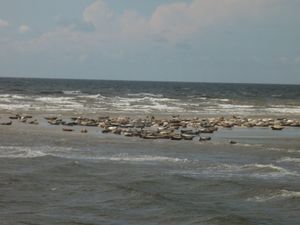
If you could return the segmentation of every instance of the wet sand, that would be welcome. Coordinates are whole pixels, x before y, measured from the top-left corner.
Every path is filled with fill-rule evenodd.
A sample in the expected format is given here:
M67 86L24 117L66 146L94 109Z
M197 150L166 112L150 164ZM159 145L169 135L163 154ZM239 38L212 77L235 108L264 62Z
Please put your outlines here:
M99 143L111 142L128 143L132 142L133 143L139 142L144 143L161 143L168 144L172 143L172 140L146 140L136 137L125 137L122 135L106 134L102 134L103 128L86 126L67 126L59 125L57 126L49 125L44 116L39 114L30 119L32 121L36 119L39 123L35 125L21 122L17 120L11 120L13 121L12 125L0 125L1 143L16 143L24 141L34 144L35 143L54 143L63 138L76 141L80 140L81 142L86 143L92 142ZM291 148L300 148L300 127L287 127L280 131L271 130L270 127L257 127L251 128L236 126L231 128L220 128L215 132L211 134L203 134L200 136L212 137L211 141L199 143L198 139L194 137L193 141L188 141L182 140L182 142L186 144L190 143L194 145L206 144L211 145L228 145L232 141L236 142L237 145L248 145L267 146ZM2 114L0 117L0 121L11 121L8 117L13 114ZM71 128L73 132L64 132L62 128ZM86 129L87 133L81 133L81 129ZM61 118L68 118L71 116L69 115ZM144 118L146 117L138 116L136 118ZM162 117L160 118L164 119L167 117Z

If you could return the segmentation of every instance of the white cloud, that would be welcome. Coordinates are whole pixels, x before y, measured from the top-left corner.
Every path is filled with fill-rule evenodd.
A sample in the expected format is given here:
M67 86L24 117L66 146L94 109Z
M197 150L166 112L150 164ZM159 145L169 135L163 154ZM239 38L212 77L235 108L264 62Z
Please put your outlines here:
M83 18L85 22L92 24L95 26L97 32L103 35L111 35L123 37L139 37L137 38L153 37L159 39L164 39L168 41L175 42L191 38L200 33L205 28L212 25L217 24L236 17L247 16L254 16L260 13L260 10L267 6L270 1L268 0L221 0L194 0L190 3L180 2L165 4L158 6L149 18L144 17L138 14L137 12L129 10L125 10L123 14L119 15L107 6L104 0L97 0L85 9L83 13Z
M133 10L125 10L123 13L119 14L105 4L109 0L96 0L84 10L82 16L83 20L83 24L89 25L94 28L87 32L82 29L77 29L73 26L58 27L57 29L47 32L24 43L18 43L18 49L30 49L29 51L38 51L42 49L51 51L51 46L62 46L62 49L80 49L80 53L85 54L86 51L96 49L113 47L120 48L123 43L127 46L131 44L137 46L138 41L145 42L160 40L166 43L176 44L183 41L197 38L206 27L223 24L224 21L238 19L244 16L255 17L255 15L260 14L266 9L267 3L272 3L279 0L221 0L194 0L189 3L179 2L159 5L149 17L144 16ZM31 29L27 25L23 25L18 28L21 33L26 33Z
M176 41L189 38L200 33L204 28L221 23L227 20L239 18L245 16L254 16L260 13L260 10L264 8L267 5L268 1L264 0L253 0L249 1L233 0L224 0L220 1L214 0L193 0L190 4L184 3L173 3L159 6L154 12L149 22L152 30L158 35L161 36L167 40Z
M30 31L30 27L26 25L21 25L19 28L19 32L22 33L28 33L26 32Z
M115 13L106 5L105 1L101 0L97 0L85 9L83 13L83 18L85 22L89 23L94 25L99 32L102 31L111 31L114 27L117 21L116 22L117 19Z
M7 21L0 19L0 29L3 28L10 26L9 25L9 23Z

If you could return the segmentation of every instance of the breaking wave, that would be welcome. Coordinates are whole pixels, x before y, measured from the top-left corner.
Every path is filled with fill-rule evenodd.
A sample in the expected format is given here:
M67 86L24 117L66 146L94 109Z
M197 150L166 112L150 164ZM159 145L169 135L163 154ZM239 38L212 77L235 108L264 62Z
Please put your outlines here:
M78 95L83 93L79 90L65 90L61 92L63 92L63 94L68 95Z
M298 163L299 165L300 161L300 158L285 157L282 158L276 162L287 162Z
M130 93L128 94L127 95L127 96L134 97L152 97L161 98L164 96L161 94L145 93Z
M181 163L185 163L190 161L185 158L180 158L163 156L153 155L131 155L124 153L125 154L109 155L105 156L93 155L89 154L86 150L82 151L78 149L63 147L54 147L46 146L40 147L6 146L0 146L0 158L33 158L49 156L61 158L80 160L107 161L132 162L162 162Z
M272 192L262 195L255 196L247 199L247 201L259 202L276 201L284 200L289 199L300 198L300 192L298 191L297 191L280 190L273 192Z
M261 179L268 178L277 178L287 176L299 176L298 172L290 171L282 167L271 164L247 164L243 165L227 164L220 163L212 166L208 166L200 169L196 171L180 171L179 173L189 176L195 177L199 176L220 177L246 177L263 178Z

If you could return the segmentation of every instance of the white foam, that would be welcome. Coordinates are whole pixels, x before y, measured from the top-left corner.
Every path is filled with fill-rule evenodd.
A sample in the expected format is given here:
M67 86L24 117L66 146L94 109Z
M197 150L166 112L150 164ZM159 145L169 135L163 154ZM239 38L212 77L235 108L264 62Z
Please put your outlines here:
M190 161L185 158L180 158L163 156L153 155L130 155L125 153L121 154L106 156L99 156L95 155L91 156L89 151L84 150L84 151L72 148L62 147L41 146L39 147L17 146L0 146L0 158L32 158L48 156L71 159L82 160L91 160L96 161L98 160L102 161L137 162L162 162L181 163L185 163Z
M45 156L48 155L44 153L44 152L27 147L9 146L0 146L0 158L33 158Z
M33 106L30 104L23 104L19 103L21 104L0 104L0 109L9 110L28 110Z
M202 173L209 175L215 176L216 175L224 177L231 176L246 176L262 178L280 177L287 176L298 176L300 175L296 172L292 172L282 167L273 165L274 164L247 164L243 165L227 164L218 164L218 165L206 168Z
M74 149L70 148L53 147L45 146L38 147L18 146L0 146L0 158L32 158L48 156L56 156L55 154L58 152L62 153L63 152L68 152Z
M137 163L148 162L154 162L175 163L185 163L189 161L188 159L176 158L161 156L141 155L134 155L122 154L110 156L91 156L87 154L84 154L77 152L75 154L71 152L70 153L56 152L52 152L47 154L55 157L70 159L81 160L104 161L125 162L133 162Z
M80 95L79 97L83 98L98 99L106 99L106 97L105 97L100 94L96 94L94 95Z
M146 93L130 93L128 94L127 95L127 96L136 97L154 97L161 98L164 96L160 94Z
M263 171L264 172L272 172L270 173L274 172L285 173L290 173L287 170L281 167L273 165L274 164L248 164L241 167L243 169L250 170L254 169Z
M17 95L3 94L1 95L0 96L0 102L3 103L7 103L11 104L9 103L13 104L20 103L22 104L22 100L27 99L27 97L25 96ZM8 107L3 107L2 105L2 108L6 108Z
M260 195L249 198L246 200L249 201L260 202L275 201L283 200L296 198L300 198L300 192L294 191L282 190L280 190L278 191L264 195Z
M211 98L213 99L209 99L215 101L227 102L231 101L229 99L221 98Z
M160 94L143 92L139 93L130 93L125 96L116 96L106 97L99 94L91 95L83 93L79 90L65 90L63 96L37 96L10 94L0 94L0 109L11 110L29 110L58 111L70 111L75 110L83 112L88 111L98 111L100 106L110 112L129 112L150 113L189 113L198 114L202 113L209 114L242 114L246 116L253 114L257 115L274 114L300 114L300 106L282 105L271 105L270 107L251 105L235 104L231 103L229 99L223 98L208 98L204 96L190 96L189 100L185 100L174 98L167 98Z
M75 104L73 103L75 102L71 101L75 99L72 97L39 97L35 99L37 101L55 104Z
M111 104L115 109L123 111L128 111L149 112L157 111L164 112L180 112L184 111L184 109L180 107L170 105L173 101L177 101L176 99L162 98L145 97L139 98L131 98L115 97L111 99L110 98L111 102L107 104Z
M184 163L188 162L188 159L175 158L171 157L160 156L144 155L136 155L132 156L125 154L121 154L119 155L104 157L96 157L91 159L98 160L102 160L117 161L136 162L168 162L177 163L179 162Z
M270 147L265 149L268 149L266 150L277 151L286 151L290 153L299 153L300 151L299 149L290 149L282 148Z
M62 92L65 94L68 95L78 95L83 93L79 90L67 90Z
M143 102L169 102L178 101L177 99L163 98L159 98L151 97L147 96L139 98L127 98L116 96L118 97L113 97L112 99L113 101L130 102L128 103L136 102L140 102L138 103Z
M247 105L231 104L218 104L218 106L224 109L250 109L254 107L253 105Z
M287 114L285 113L292 114L300 114L300 106L295 106L291 107L293 106L283 105L272 105L270 108L266 108L266 110L272 113L283 113Z
M282 158L276 162L289 162L296 163L300 163L300 158L285 157Z
M19 99L25 99L26 97L25 96L17 95L6 94L2 94L1 93L0 98L4 98Z
M33 109L47 111L69 111L87 108L89 107L86 107L82 104L75 100L74 97L40 97L35 99L36 100L31 106Z

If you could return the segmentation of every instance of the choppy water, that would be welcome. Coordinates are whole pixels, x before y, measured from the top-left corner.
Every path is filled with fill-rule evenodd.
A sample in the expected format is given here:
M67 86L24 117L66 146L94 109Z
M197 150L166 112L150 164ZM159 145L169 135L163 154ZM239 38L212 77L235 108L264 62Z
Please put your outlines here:
M26 79L0 78L0 110L11 111L17 110L37 112L69 112L86 113L113 112L120 113L187 114L198 115L205 114L219 114L264 115L268 114L273 115L300 115L300 85L273 85L251 84L223 84L201 83L157 82L111 81L75 80L31 79Z
M295 129L285 129L280 136L270 139L270 129L238 130L232 132L240 144L228 145L228 132L221 130L214 138L214 142L205 144L195 141L143 140L131 138L101 135L95 127L95 132L91 132L87 135L73 134L52 133L51 138L43 131L31 134L20 131L15 137L8 131L1 134L0 159L0 224L180 224L231 225L280 224L298 225L300 218L300 159L299 132ZM257 135L262 137L254 143L250 142ZM286 143L287 138L296 141Z
M71 133L63 133L60 127L50 127L41 121L39 126L17 123L7 127L0 127L0 224L8 225L23 224L121 224L193 224L216 225L298 225L300 220L300 137L299 128L286 128L280 132L262 128L244 129L221 129L212 135L213 142L204 144L196 141L144 140L119 136L102 135L99 128L89 128L88 134L81 134L78 130ZM120 113L189 114L193 115L210 114L224 114L300 116L300 85L268 85L138 82L29 79L16 79L0 78L0 111L15 113L19 112L56 113L64 112L77 113L88 113L115 112ZM227 144L232 139L239 143L235 145Z

